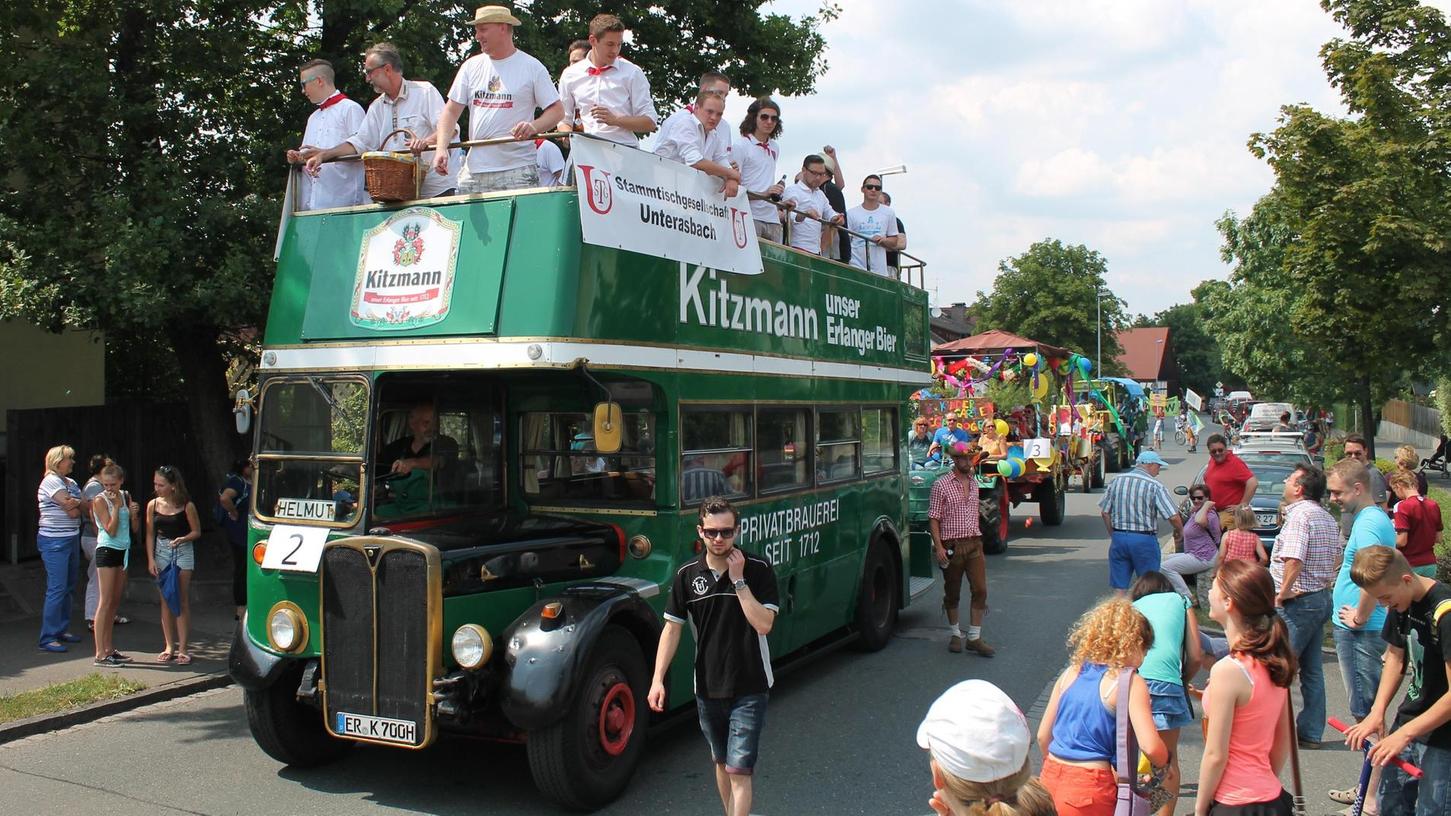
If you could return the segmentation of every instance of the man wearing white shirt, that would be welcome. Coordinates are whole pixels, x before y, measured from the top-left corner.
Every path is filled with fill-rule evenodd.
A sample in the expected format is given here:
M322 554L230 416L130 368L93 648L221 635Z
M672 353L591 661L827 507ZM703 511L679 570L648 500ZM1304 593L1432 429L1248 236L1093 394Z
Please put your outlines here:
M822 251L822 224L814 219L818 218L828 222L841 223L843 216L835 211L828 202L820 187L828 175L823 157L812 153L804 159L800 180L785 189L781 202L794 212L794 216L787 216L791 224L790 246L815 255L820 255Z
M336 89L334 70L330 62L316 58L302 66L299 75L301 90L317 108L308 118L300 149L286 151L287 160L293 164L302 163L317 150L339 144L352 134L364 116L362 107ZM332 165L315 174L302 175L299 191L299 211L351 206L368 202L364 189L363 167L356 163Z
M590 22L590 50L586 58L567 67L560 78L559 91L564 113L563 131L575 129L570 123L579 120L585 133L632 147L638 146L638 136L656 130L658 118L652 99L648 80L637 66L620 56L625 28L620 18L610 14L599 14Z
M739 167L743 185L751 193L779 198L784 191L784 184L777 180L778 137L781 131L780 107L773 99L763 97L753 102L739 128L740 135L732 144L731 157ZM750 203L753 219L758 237L779 243L783 240L780 213L772 201L752 199Z
M566 168L565 160L561 150L552 139L535 138L536 161L539 177L539 185L543 187L551 187L563 185L564 172Z
M869 240L851 234L851 264L883 276L889 276L887 265L887 250L901 250L904 244L898 234L895 214L892 208L881 203L882 179L876 175L869 175L864 179L862 187L863 203L846 213L846 226L849 231L869 236Z
M698 93L710 93L720 96L723 101L731 92L731 83L727 75L714 71L706 71L700 77L698 83ZM661 133L668 129L680 126L681 121L694 118L696 104L692 102L670 114L660 126ZM724 143L728 153L731 141L728 132L718 129L711 132L711 138L720 138Z
M564 115L554 84L540 61L514 47L513 28L521 23L503 6L478 7L473 24L482 53L467 60L457 73L439 122L439 132L451 133L466 107L470 109L470 141L513 137L517 142L470 148L457 184L459 193L482 193L538 186L537 159L529 138L553 128ZM433 170L440 175L449 173L445 161L436 157ZM535 119L536 108L543 112Z
M363 71L365 78L379 95L374 99L360 123L340 145L306 156L308 172L315 175L325 169L321 164L337 157L381 150L398 151L411 150L425 169L431 167L435 154L432 135L443 109L443 97L433 85L425 81L409 81L404 78L404 64L400 53L391 42L379 42L364 53ZM422 178L420 198L428 198L453 194L454 182L452 176L440 177L426 171ZM444 154L449 165L456 169L460 160L460 151L454 148ZM413 138L393 132L404 129L414 134Z
M724 180L724 198L735 197L740 181L740 172L730 164L730 155L723 139L710 137L717 130L724 111L724 100L722 96L709 92L701 92L695 100L693 113L687 118L673 118L661 132L654 152L663 157L683 163Z

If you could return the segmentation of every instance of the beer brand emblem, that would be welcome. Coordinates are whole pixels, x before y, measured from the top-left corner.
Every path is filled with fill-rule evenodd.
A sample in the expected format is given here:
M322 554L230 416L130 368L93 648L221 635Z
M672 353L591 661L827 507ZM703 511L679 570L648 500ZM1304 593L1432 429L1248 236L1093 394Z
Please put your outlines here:
M394 247L393 254L394 263L400 266L410 266L416 264L422 257L424 245L420 237L421 227L417 222L404 227L402 238L398 239Z
M703 575L697 575L692 582L692 589L696 595L704 595L710 590L710 584Z
M491 76L487 84L487 91L491 93L496 93L500 91L502 87L501 78L496 74Z
M373 330L390 331L415 329L443 322L449 312L462 223L446 219L436 211L426 207L416 207L397 212L363 235L349 317L353 325Z

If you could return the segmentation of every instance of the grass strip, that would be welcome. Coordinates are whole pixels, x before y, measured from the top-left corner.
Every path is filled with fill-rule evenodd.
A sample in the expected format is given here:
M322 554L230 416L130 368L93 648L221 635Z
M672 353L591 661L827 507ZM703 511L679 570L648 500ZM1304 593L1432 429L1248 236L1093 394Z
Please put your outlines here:
M0 695L0 724L81 707L95 702L123 698L146 688L145 684L114 674L104 674L97 672L81 678L51 685L38 689L10 694Z

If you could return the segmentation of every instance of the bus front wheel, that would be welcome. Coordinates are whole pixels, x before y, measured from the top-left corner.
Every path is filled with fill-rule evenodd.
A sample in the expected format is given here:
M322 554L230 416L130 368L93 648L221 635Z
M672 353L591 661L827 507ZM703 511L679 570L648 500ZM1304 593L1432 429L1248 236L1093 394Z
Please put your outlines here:
M885 545L880 539L872 540L866 555L856 613L856 628L859 634L857 645L861 651L873 652L884 648L890 640L897 622L899 607L900 582L895 565Z
M616 798L629 782L642 754L647 724L647 669L638 643L628 632L617 626L607 626L594 646L580 684L564 716L553 724L527 735L527 752L532 775L540 791L566 807L582 810L594 810Z
M260 748L272 758L296 768L315 767L337 759L351 746L352 742L331 737L324 726L321 712L298 701L296 695L301 678L301 664L295 670L284 671L275 683L262 690L244 692L244 705L251 734Z

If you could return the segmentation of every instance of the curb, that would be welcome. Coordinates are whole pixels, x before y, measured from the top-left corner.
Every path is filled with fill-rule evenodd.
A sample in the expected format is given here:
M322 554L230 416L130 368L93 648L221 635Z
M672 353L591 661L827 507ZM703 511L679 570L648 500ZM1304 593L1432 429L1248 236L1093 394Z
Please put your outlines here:
M208 690L226 687L234 682L227 672L217 672L146 689L124 698L103 701L76 709L33 717L0 726L0 745L34 735L68 728L152 704L166 701Z

